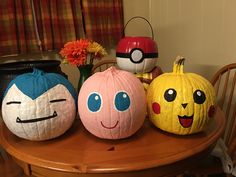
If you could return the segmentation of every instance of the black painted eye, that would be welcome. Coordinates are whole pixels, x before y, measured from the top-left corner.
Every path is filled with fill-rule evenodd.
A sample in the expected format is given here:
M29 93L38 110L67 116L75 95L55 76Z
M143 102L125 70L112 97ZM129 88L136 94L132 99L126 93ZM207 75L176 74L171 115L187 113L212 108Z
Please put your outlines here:
M175 89L171 88L169 89L167 89L164 94L164 97L166 101L171 102L175 100L177 93Z
M53 103L66 101L66 99L65 99L61 98L63 99L58 99L50 100L50 103Z
M21 104L21 102L19 101L10 101L6 103L6 105L15 104Z
M200 90L196 90L193 94L193 98L195 103L199 104L203 104L206 99L205 93L204 92Z

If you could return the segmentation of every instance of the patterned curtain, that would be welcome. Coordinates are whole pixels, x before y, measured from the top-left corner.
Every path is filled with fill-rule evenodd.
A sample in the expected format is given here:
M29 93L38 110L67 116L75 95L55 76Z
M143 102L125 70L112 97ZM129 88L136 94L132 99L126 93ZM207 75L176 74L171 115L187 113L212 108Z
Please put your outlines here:
M1 0L0 7L0 56L5 55L17 54L21 53L34 52L38 52L39 50L37 43L37 41L33 20L33 15L30 0Z
M122 37L122 32L124 27L123 22L123 5L122 0L83 0L82 3L82 7L83 11L86 37L90 39L92 39L102 44L102 45L107 47L116 46L118 42Z
M41 40L43 50L54 50L61 49L66 42L80 38L84 36L82 17L81 4L81 0L59 0L61 1L55 0L34 0L34 6L37 25L38 29L39 37Z
M58 50L61 49L66 42L85 37L85 33L87 38L92 39L100 43L106 47L111 47L116 45L118 41L122 36L123 26L123 7L122 0L1 0L0 7L0 56L6 55L19 54L34 53L42 51Z

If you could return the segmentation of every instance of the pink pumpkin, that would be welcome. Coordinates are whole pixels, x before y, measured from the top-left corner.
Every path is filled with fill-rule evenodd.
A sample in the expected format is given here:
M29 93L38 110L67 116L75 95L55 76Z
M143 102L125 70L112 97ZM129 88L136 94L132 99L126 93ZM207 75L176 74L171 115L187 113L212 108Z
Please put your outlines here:
M117 70L115 67L111 67L104 71L96 73L86 80L83 85L80 91L78 101L78 108L80 117L83 124L88 131L94 135L101 138L108 139L119 139L128 137L134 134L142 125L144 121L146 113L146 98L144 89L141 83L132 73L121 70Z

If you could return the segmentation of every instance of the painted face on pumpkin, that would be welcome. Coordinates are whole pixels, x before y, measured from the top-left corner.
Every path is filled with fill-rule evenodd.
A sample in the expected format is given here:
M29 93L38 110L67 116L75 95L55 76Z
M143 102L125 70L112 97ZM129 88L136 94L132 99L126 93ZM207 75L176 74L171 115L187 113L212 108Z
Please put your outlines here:
M117 70L113 67L101 73L97 73L90 77L83 85L80 91L78 103L79 113L82 122L87 130L96 136L107 139L118 139L128 137L135 133L142 125L145 117L146 104L145 97L145 92L140 81L132 74L125 71Z
M210 83L205 79L199 75L192 73L178 73L172 72L174 73L166 73L156 78L151 85L148 91L148 105L150 117L151 121L158 127L166 131L177 134L190 134L198 132L203 130L213 116L214 114L214 104L215 98L214 89Z
M114 104L112 105L111 105L114 110L121 113L127 111L130 107L131 103L130 98L127 92L122 90L114 94L113 102L110 102ZM93 93L89 94L87 101L87 105L88 111L90 111L92 113L99 113L103 107L103 101L102 96L100 93L96 92L91 92ZM114 124L109 123L109 125L106 125L107 122L103 120L101 120L100 123L103 128L108 129L115 129L118 125L119 127L119 120L115 120L114 123Z
M208 107L208 117L213 117L214 111L214 105L210 106L210 107L206 106L206 96L203 90L191 88L190 90L196 90L192 93L186 93L189 91L183 91L174 87L172 84L172 88L168 88L164 89L164 93L162 95L162 100L155 100L154 98L152 105L152 110L157 117L160 113L163 116L169 116L165 114L165 109L172 109L174 110L172 116L176 117L176 124L180 125L184 128L191 128L192 124L194 123L194 119L199 120L199 116L197 112L196 111L196 116L194 110L200 110L201 108ZM184 98L183 94L189 94L190 96Z
M75 100L71 93L65 85L61 84L43 84L42 89L36 82L37 87L35 86L31 91L32 86L29 82L28 89L26 85L22 84L19 84L17 80L21 78L16 78L16 82L13 81L13 83L8 89L3 101L2 106L2 113L4 121L9 129L15 134L20 137L31 140L44 140L53 138L62 134L70 127L75 117L76 113L76 107Z

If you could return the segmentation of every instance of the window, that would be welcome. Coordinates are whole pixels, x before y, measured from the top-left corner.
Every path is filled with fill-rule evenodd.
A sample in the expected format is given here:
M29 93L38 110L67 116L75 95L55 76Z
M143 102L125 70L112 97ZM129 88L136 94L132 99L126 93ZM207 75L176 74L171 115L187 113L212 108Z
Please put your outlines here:
M59 0L61 1L53 0L2 0L0 7L0 56L6 55L17 54L36 53L41 51L60 50L66 42L85 37L96 41L107 47L112 47L116 45L118 41L122 36L123 26L123 5L122 0Z

